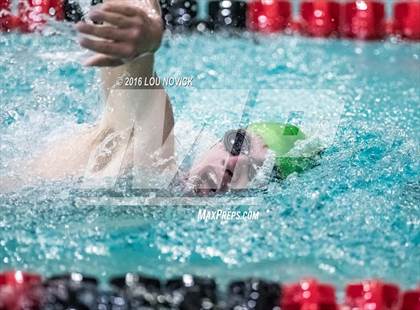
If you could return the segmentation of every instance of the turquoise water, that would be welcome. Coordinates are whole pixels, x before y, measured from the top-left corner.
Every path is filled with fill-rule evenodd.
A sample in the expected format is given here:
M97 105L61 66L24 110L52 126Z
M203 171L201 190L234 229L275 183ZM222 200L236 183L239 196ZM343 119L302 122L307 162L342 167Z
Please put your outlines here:
M128 271L139 271L164 278L185 272L216 277L222 284L233 278L253 275L283 281L292 281L309 274L342 287L344 283L363 278L378 277L398 283L405 287L415 286L420 279L420 186L419 182L420 78L419 44L388 41L367 43L350 41L320 40L289 36L255 37L193 36L167 38L157 57L157 72L162 76L193 76L195 89L328 89L344 102L344 110L334 142L325 152L319 166L298 177L293 177L279 184L272 184L268 192L256 193L260 201L254 205L228 206L212 202L207 207L151 206L120 207L116 206L80 207L75 206L75 183L49 184L15 193L0 194L0 269L22 268L48 275L73 270L95 275L101 278ZM1 35L0 40L0 175L10 174L12 161L18 162L43 145L55 134L74 130L75 125L94 121L100 110L98 79L94 70L81 67L78 62L70 59L82 56L74 41L63 35L45 37L37 36ZM191 88L168 88L177 118L190 114L192 123L199 126L208 115L201 113L207 108L204 96L191 109L184 100ZM252 221L198 221L197 214L199 209L260 210L260 219ZM215 125L222 120L216 114L212 119ZM268 106L264 112L269 113L276 106ZM237 197L230 195L227 200L236 201Z

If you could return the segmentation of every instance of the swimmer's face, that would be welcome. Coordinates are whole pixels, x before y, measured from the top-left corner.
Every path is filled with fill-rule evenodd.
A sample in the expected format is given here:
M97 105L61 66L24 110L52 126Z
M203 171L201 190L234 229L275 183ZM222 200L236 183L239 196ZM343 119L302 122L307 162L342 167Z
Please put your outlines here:
M267 147L259 136L242 131L244 137L246 138L242 144L233 145L232 142L236 142L237 132L232 130L229 139L229 131L223 139L211 148L200 158L194 163L188 174L187 181L194 189L195 193L207 195L208 194L227 191L231 189L245 189L255 175L258 168L262 166L266 157L267 151ZM230 148L228 145L230 139Z

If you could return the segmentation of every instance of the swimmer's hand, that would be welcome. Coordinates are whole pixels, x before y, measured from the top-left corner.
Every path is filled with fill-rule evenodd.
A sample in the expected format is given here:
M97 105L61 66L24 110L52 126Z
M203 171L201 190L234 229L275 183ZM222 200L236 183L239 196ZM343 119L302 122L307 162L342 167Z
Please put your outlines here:
M92 39L86 36L82 36L79 40L81 46L95 52L95 55L87 59L83 64L87 66L118 66L131 61L144 54L153 53L159 48L163 33L163 25L158 4L153 0L140 1L124 0L109 1L104 4L95 6L89 14L90 19L100 24L92 24L84 22L80 22L76 25L76 29L79 33L99 38L99 40Z

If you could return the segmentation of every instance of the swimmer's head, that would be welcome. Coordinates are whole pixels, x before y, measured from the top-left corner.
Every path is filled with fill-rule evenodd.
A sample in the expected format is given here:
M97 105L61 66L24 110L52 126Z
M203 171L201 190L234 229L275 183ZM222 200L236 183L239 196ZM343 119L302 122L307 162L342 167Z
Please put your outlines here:
M274 159L272 166L274 166L274 175L280 178L284 178L294 170L290 164L290 160L283 156L292 149L296 141L304 139L305 137L298 127L292 125L266 122L264 123L255 123L250 125L245 129L231 130L225 133L224 137L204 154L191 168L188 175L188 184L193 188L196 193L203 194L208 194L233 190L246 189L269 158Z

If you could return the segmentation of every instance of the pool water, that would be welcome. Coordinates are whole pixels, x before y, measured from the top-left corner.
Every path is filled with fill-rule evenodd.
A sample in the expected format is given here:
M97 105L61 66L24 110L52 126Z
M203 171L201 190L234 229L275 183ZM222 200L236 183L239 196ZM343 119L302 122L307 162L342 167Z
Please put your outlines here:
M218 205L217 201L204 207L162 206L76 206L75 183L48 184L12 193L0 193L0 269L22 268L47 275L75 270L103 278L129 271L137 271L160 277L168 277L186 272L214 277L222 284L234 278L256 276L283 281L292 281L308 274L341 287L347 282L363 278L377 277L398 283L404 287L415 286L420 278L420 187L419 179L420 83L420 44L389 41L383 42L364 42L316 39L288 36L257 37L251 36L188 35L167 38L157 55L157 71L162 77L179 76L193 77L193 89L301 89L310 90L327 89L344 102L344 109L334 141L325 151L318 167L277 184L271 184L269 192L258 192L259 203L239 206ZM77 60L84 55L68 32L54 36L26 35L0 35L0 176L12 173L13 164L28 156L58 134L75 130L76 125L94 121L101 108L98 80L95 70L83 68ZM200 125L208 108L205 97L192 106L187 106L184 99L192 89L171 87L168 91L174 104L175 118L190 115L192 124ZM259 220L200 221L196 214L203 208L210 210L219 209L260 211ZM229 126L216 115L210 120ZM265 113L275 110L275 105L267 105ZM234 201L238 198L231 193L227 199ZM227 102L218 102L221 107Z

